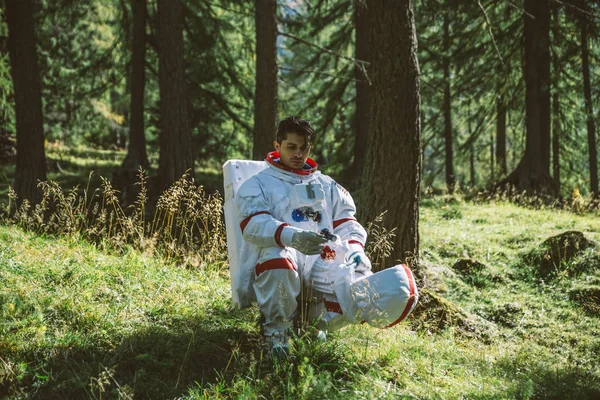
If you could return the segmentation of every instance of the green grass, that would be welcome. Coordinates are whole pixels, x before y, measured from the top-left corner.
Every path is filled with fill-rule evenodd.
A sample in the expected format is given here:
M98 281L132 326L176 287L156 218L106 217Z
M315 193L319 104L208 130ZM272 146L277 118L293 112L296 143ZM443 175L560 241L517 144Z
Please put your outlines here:
M388 330L377 330L364 325L352 326L330 336L326 344L313 343L309 337L295 338L291 359L279 363L263 358L260 352L257 309L232 310L227 271L212 266L202 269L188 268L129 249L120 254L101 243L93 246L75 235L68 237L39 236L10 225L0 227L0 398L108 399L113 398L197 399L204 398L312 398L538 399L596 399L600 394L600 316L590 302L600 285L600 259L597 248L586 250L552 276L541 278L525 256L547 238L567 230L581 230L587 238L600 242L600 221L595 214L574 214L566 211L522 208L506 202L473 203L437 197L424 199L420 219L421 251L427 288L445 298L472 321L469 330L457 323L440 330L435 320L422 323L415 315L406 323ZM485 265L467 277L452 269L457 259L472 258Z

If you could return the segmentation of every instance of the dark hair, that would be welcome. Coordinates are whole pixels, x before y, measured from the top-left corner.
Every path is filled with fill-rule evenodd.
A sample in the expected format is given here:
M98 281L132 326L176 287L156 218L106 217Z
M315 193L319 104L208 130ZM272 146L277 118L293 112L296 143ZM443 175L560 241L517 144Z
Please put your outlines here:
M292 133L304 136L306 140L306 142L312 144L316 139L316 134L309 121L302 118L298 116L290 116L280 121L277 127L276 139L278 143L280 143L287 138L287 134Z

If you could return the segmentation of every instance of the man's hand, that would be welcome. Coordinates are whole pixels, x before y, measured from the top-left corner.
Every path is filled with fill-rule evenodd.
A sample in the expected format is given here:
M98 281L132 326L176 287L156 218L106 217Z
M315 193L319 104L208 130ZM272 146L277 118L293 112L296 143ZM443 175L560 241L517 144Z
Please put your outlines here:
M364 274L371 270L372 266L370 261L363 250L357 250L353 252L348 256L348 263L354 263L355 267L355 271Z
M321 253L325 246L324 244L327 242L327 238L322 235L315 232L309 231L299 231L294 233L290 246L294 248L304 254L309 255L316 255Z

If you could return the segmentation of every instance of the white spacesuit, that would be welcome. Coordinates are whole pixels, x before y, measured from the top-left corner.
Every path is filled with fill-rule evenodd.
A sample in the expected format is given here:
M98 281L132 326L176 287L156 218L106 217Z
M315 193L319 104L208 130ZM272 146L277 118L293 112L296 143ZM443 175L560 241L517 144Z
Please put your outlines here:
M290 328L298 307L298 299L301 292L310 305L309 316L319 321L319 329L336 330L348 323L366 322L377 327L389 327L403 320L414 308L418 295L412 274L406 266L400 265L372 275L370 262L363 251L368 234L355 218L355 204L349 193L331 178L320 173L315 162L308 158L302 170L293 170L279 163L279 152L272 152L266 157L267 167L248 179L239 187L235 200L239 225L245 242L238 250L240 268L232 271L232 285L234 301L241 309L255 300L265 318L264 331L265 336L275 335ZM315 253L313 248L299 246L293 242L298 236L323 232L324 228L333 235L320 255Z

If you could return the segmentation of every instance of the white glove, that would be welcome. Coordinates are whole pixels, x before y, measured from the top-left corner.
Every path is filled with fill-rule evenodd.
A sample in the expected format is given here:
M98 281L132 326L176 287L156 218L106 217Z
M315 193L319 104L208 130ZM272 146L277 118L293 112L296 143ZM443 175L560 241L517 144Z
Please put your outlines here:
M370 272L372 268L372 266L370 261L363 250L356 250L347 257L348 263L354 263L354 267L355 271L364 275Z
M328 240L322 235L315 232L309 231L298 231L293 234L291 242L289 246L294 248L304 254L309 255L316 255L321 253L325 246L325 244Z

